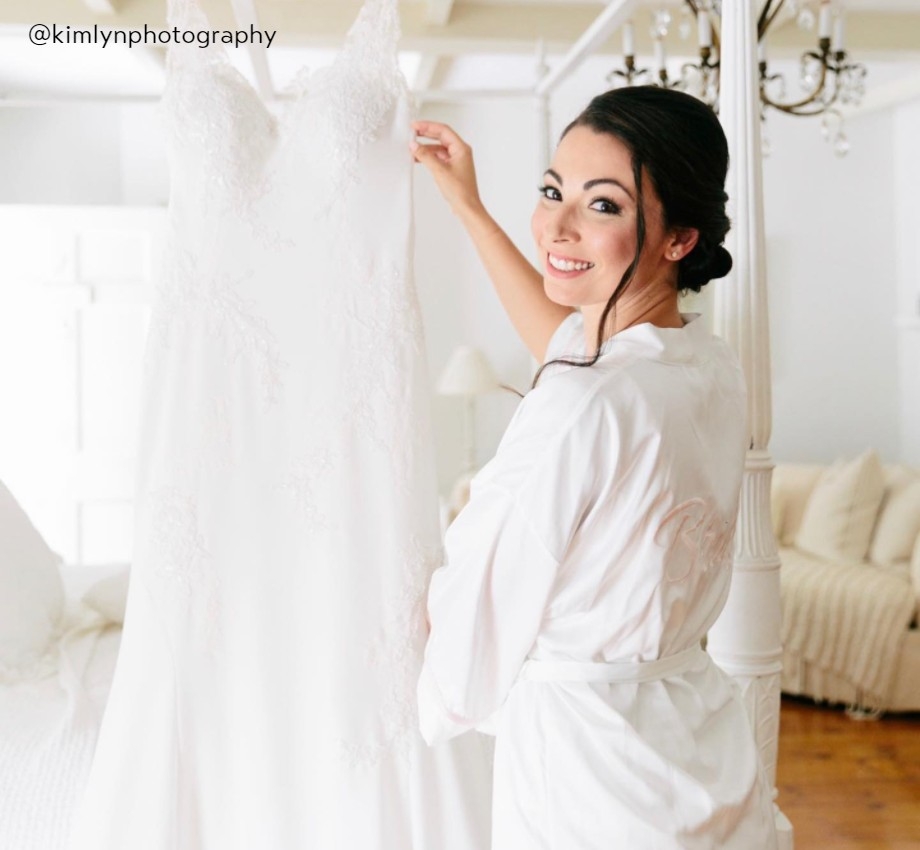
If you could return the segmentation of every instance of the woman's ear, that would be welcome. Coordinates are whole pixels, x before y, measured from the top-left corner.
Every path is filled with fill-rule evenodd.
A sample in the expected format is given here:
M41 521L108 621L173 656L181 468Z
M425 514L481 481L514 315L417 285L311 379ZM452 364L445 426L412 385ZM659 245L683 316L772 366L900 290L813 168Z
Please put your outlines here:
M666 246L666 257L677 262L687 256L695 247L699 238L699 231L695 228L682 227L671 230L671 237Z

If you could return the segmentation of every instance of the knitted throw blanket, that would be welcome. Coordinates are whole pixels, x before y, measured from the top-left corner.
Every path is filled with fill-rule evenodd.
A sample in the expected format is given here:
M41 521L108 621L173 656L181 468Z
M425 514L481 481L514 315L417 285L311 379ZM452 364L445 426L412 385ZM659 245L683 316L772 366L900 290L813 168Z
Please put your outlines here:
M914 614L915 598L910 584L895 572L865 564L829 563L791 549L780 549L781 564L781 591L783 614L782 640L786 650L813 665L848 681L861 691L864 707L885 710L888 706L898 654Z

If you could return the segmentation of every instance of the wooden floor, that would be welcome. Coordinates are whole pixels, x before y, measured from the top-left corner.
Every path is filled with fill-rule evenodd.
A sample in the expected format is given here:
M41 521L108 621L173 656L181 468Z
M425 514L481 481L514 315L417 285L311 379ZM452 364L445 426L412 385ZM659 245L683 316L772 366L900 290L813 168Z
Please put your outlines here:
M920 714L887 716L875 721L851 720L840 707L821 707L809 701L782 697L778 765L778 804L793 824L796 850L920 850Z

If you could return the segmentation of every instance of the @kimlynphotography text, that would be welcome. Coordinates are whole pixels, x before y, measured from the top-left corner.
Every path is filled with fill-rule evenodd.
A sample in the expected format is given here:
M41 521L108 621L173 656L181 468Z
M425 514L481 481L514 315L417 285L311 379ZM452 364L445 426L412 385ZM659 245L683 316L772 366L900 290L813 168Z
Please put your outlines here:
M119 45L130 47L141 45L146 46L176 44L194 45L203 48L213 45L226 45L236 47L252 44L258 44L270 47L276 35L276 30L261 30L251 26L247 29L225 30L218 29L204 30L189 30L176 27L163 29L151 28L145 24L143 29L107 29L97 25L87 28L38 23L29 28L29 41L38 46L49 44L80 44L108 46Z

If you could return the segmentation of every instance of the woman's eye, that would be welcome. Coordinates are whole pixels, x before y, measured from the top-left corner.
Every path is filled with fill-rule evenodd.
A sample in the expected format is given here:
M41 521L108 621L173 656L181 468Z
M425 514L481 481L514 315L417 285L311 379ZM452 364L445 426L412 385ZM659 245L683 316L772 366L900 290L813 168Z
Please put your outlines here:
M621 213L621 207L614 202L608 199L600 198L591 203L590 208L603 213L614 215Z
M557 188L549 185L543 185L538 188L539 192L548 200L557 201L561 200L561 194Z

